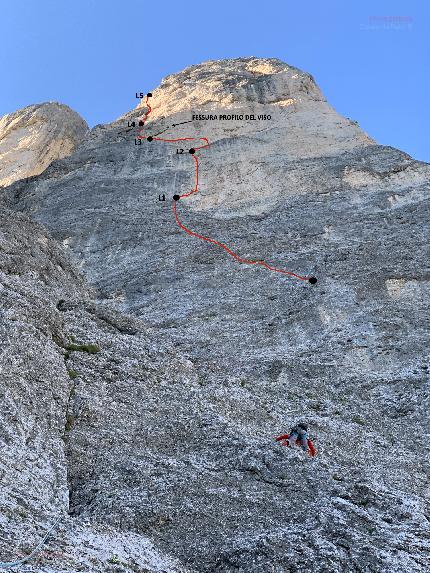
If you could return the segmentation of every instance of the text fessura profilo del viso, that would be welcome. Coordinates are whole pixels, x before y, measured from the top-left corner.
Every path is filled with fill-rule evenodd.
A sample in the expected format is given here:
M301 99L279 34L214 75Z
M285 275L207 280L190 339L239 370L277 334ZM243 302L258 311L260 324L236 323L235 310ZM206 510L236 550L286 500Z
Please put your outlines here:
M251 121L255 120L259 121L263 120L264 121L271 120L271 115L269 114L210 114L192 114L192 121Z

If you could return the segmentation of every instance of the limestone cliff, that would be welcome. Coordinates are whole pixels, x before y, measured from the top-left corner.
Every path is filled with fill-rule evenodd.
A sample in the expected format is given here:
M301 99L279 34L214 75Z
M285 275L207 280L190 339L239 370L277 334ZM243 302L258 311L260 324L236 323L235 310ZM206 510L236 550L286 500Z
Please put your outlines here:
M217 115L216 121L197 120L168 129L166 137L173 133L175 137L207 137L211 143L210 153L205 153L202 164L201 193L190 201L193 209L200 210L210 209L213 216L231 217L233 212L256 214L272 210L283 196L309 191L316 192L318 188L313 181L307 182L310 172L303 178L303 170L289 169L287 174L283 173L282 163L288 161L290 165L299 160L330 156L367 147L375 142L360 129L356 122L343 118L329 105L310 75L275 59L249 58L238 60L215 61L193 66L179 73L167 77L152 93L151 104L153 110L148 119L148 133L161 131L167 126L190 120L194 115L203 116ZM143 102L135 112L125 115L123 119L140 117L144 108ZM243 117L241 119L219 119L223 116ZM246 121L246 115L256 118ZM259 115L270 119L258 120Z
M102 353L108 364L120 357L121 349L128 346L127 339L133 333L136 358L143 370L147 359L143 357L148 351L147 337L138 323L95 306L91 299L91 292L77 271L72 267L59 246L40 227L21 215L3 209L0 215L0 335L2 343L0 350L1 379L0 390L0 533L0 562L9 562L24 558L39 542L48 529L59 520L48 541L25 567L26 571L60 572L68 571L115 572L120 566L135 571L180 573L183 569L172 559L158 551L146 536L122 531L118 524L91 524L84 519L70 517L69 501L73 478L68 471L68 437L77 416L85 415L85 401L74 402L80 383L93 371L99 381L101 372L97 354ZM77 366L76 355L84 355L85 366ZM91 455L88 450L83 452L84 458Z
M41 520L43 503L68 515L65 523L94 536L90 550L85 542L53 561L53 571L77 571L78 547L82 547L86 572L90 553L95 560L94 571L137 570L147 558L149 570L162 570L146 550L151 542L168 567L208 573L346 573L425 573L429 549L428 464L428 346L430 277L428 250L430 167L391 147L380 146L330 107L309 75L274 59L244 58L200 64L170 76L150 92L152 111L143 129L129 127L148 112L145 102L115 122L92 129L70 157L54 162L40 176L8 186L1 195L11 210L25 212L49 230L90 282L89 289L52 241L48 252L30 251L13 277L6 276L5 318L12 320L7 383L10 416L6 460L19 459L25 470L21 475L7 463L1 494L9 511L3 525L22 532L21 508ZM314 285L238 262L213 245L183 233L174 218L172 196L190 191L195 184L194 162L189 153L176 154L177 143L145 139L162 131L161 138L207 137L212 145L199 151L200 193L177 203L181 219L193 230L227 244L243 256L267 261L319 279ZM275 443L274 437L304 417L319 450L313 459ZM5 226L5 241L22 231L26 254L35 231L18 219ZM42 477L45 467L49 486L54 484L52 502L43 486L31 486L29 503L24 492L33 467L35 476ZM271 120L192 120L193 115L240 115L271 115ZM8 261L19 250L14 242L0 252ZM114 565L104 549L108 538L111 553L120 554L121 565ZM62 549L64 534L49 547ZM50 293L42 289L48 275ZM146 138L136 145L137 132Z
M75 112L67 106L53 102L48 102L43 104L31 105L12 113L0 117L0 186L6 186L17 180L40 174L53 161L66 156L73 152L77 145L83 138L88 129L86 122Z

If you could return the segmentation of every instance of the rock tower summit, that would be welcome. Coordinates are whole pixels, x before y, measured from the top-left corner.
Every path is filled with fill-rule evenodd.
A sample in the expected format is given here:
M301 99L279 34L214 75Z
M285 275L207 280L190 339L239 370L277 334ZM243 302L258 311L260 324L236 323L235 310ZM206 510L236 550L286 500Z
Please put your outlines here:
M292 157L310 157L343 151L374 142L353 122L341 116L328 104L312 76L277 59L247 58L239 58L230 60L210 61L187 68L183 71L166 77L158 88L153 90L154 111L150 120L175 117L178 122L195 117L204 119L216 116L220 122L220 117L227 117L226 124L204 126L213 138L222 138L270 129L272 135L281 130L284 146ZM245 115L262 116L271 115L271 126L258 122L251 122L241 119L234 121L234 117L244 117ZM199 122L196 129L203 129ZM137 108L144 106L143 101Z
M159 87L151 92L159 103L158 115L168 115L193 108L208 109L254 104L267 104L276 103L289 105L289 99L295 96L318 101L325 101L312 76L284 63L278 59L239 58L206 62L186 68L181 72L170 75L163 79Z
M82 140L88 130L87 124L79 115L68 106L54 102L48 102L28 106L13 113L0 117L0 186L6 186L17 180L40 174L55 160L70 155Z

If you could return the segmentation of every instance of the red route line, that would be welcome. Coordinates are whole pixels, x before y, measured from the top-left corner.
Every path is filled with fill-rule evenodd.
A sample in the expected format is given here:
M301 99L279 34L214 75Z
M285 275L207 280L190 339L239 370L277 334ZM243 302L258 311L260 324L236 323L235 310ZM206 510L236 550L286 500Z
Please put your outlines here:
M179 218L177 211L177 201L173 200L173 212L177 225L189 235L218 246L224 250L237 261L244 264L255 265L259 265L271 271L294 277L303 281L307 281L312 277L306 276L302 276L290 271L271 266L263 260L254 260L242 258L225 244L216 240L199 234L193 231L184 225ZM193 141L198 140L207 142L206 144L193 149L197 150L208 148L210 144L207 138L203 137L197 138L190 137L171 139L153 137L152 140L166 142ZM198 193L199 175L199 160L193 153L192 157L195 162L195 186L191 192L179 196L179 199L186 198L193 194ZM142 129L138 129L138 139L143 139L145 136L141 133L148 117L152 111L152 109L148 102L148 95L144 103L148 108L142 120Z

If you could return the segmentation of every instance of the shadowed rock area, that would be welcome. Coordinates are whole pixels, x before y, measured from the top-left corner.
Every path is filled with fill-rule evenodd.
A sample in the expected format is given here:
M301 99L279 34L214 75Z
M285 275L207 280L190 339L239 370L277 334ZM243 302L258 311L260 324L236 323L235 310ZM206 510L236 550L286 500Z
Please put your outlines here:
M44 513L68 512L64 527L72 528L77 539L94 531L93 571L140 571L145 558L148 571L176 570L225 573L425 572L429 549L428 464L428 344L430 280L428 242L429 166L394 148L378 145L352 121L339 116L328 104L311 76L276 59L243 58L200 64L166 78L150 97L152 112L142 134L166 138L207 137L212 145L197 153L200 164L199 194L177 202L179 217L192 230L225 243L240 255L319 279L316 285L235 261L224 252L179 230L172 212L172 195L190 192L194 184L194 164L184 141L185 154L176 154L177 143L155 141L135 145L136 129L127 126L148 111L144 103L112 124L94 127L71 156L54 162L38 178L17 182L2 191L7 208L26 213L3 217L5 242L18 233L27 253L35 232L26 215L45 226L51 236L43 253L36 250L19 263L18 276L5 272L5 320L17 314L21 331L10 337L8 356L16 355L6 386L17 429L10 421L8 457L17 455L34 476L27 420L43 411L43 418L33 422L41 473L51 489L35 489L26 512L45 525ZM5 464L2 503L11 509L7 522L20 531L25 525L17 510L25 504L26 478ZM273 442L299 419L307 420L319 454L314 459ZM270 115L271 120L200 120L170 128L196 115ZM75 571L80 549L86 560L89 552L75 543L70 562L54 559L51 571ZM39 400L22 399L17 390L32 398L35 385ZM1 256L17 250L2 245ZM65 543L61 533L50 545Z
M97 307L91 299L91 292L67 259L58 244L46 235L45 231L22 215L2 210L0 217L0 290L1 299L0 320L1 345L0 428L1 457L0 462L0 561L11 562L24 558L39 542L56 520L60 520L47 542L24 569L45 573L81 571L102 572L126 571L178 573L185 570L153 546L148 537L122 530L118 522L111 525L106 522L99 525L74 516L69 504L69 498L73 493L73 477L68 470L69 440L77 415L85 418L86 406L79 389L84 378L99 369L99 356L103 356L102 361L118 360L127 344L127 338L132 335L138 348L136 363L144 368L151 351L141 327L131 319ZM99 435L101 448L109 449L109 444ZM91 456L95 451L87 450L83 456Z

